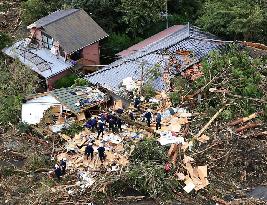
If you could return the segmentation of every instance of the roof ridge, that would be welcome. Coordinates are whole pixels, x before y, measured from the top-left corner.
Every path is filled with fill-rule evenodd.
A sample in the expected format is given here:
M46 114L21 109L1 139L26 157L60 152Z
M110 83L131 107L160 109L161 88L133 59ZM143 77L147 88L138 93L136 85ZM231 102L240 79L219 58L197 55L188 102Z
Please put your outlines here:
M116 61L115 62L112 63L108 66L107 67L93 73L86 76L84 77L87 78L103 72L107 70L114 69L112 68L117 67L125 63L127 63L133 61L134 61L140 58L148 55L157 51L158 50L153 50L149 52L146 53L144 52L144 55L140 56L140 55L135 57L134 56L138 52L143 52L142 50L144 50L148 48L162 40L162 39L170 37L170 36L178 33L185 30L188 30L188 26L186 25L181 29L180 29L169 35L157 41L150 44L143 48L139 51L133 53L126 57L122 58L118 60L117 61L122 61L117 64L113 65ZM164 48L167 48L176 44L190 37L190 29L189 32L186 37L183 38L178 41L167 46ZM132 56L135 58L131 58ZM189 28L191 27L190 25Z
M49 25L62 19L63 18L67 17L72 14L82 10L83 9L73 9L73 11L66 15L62 16L61 17L54 20L50 22L43 25L41 26L43 27ZM61 9L58 10L53 12L48 15L48 16L52 14L60 11L64 11L64 10L59 10ZM65 10L65 12L66 11L68 10Z

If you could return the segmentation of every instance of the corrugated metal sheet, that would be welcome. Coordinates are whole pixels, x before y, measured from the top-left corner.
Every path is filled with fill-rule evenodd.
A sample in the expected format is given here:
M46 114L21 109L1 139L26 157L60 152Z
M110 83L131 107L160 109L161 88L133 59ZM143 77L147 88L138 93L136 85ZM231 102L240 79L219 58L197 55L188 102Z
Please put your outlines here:
M183 68L188 68L191 64L186 64L183 61L183 56L175 54L177 50L187 50L192 52L194 57L192 60L192 64L198 62L210 52L210 51L218 49L222 46L222 43L215 42L211 41L200 40L196 38L204 38L213 39L218 38L210 34L202 32L197 27L193 27L185 26L184 28L154 43L149 45L142 49L124 58L122 58L112 63L108 66L99 71L94 73L87 76L86 77L87 80L94 84L99 84L104 87L112 91L117 94L121 93L119 87L122 80L127 77L131 77L135 80L141 79L141 65L145 62L145 70L157 64L161 65L160 70L162 73L168 62L169 61L163 58L163 51L175 56L178 61L179 61ZM160 91L164 89L165 85L161 77L155 80L154 85L155 89Z
M55 12L41 19L34 23L38 27L42 27L44 30L44 32L51 36L54 40L59 41L60 45L61 45L65 52L70 53L74 52L94 43L108 36L108 35L83 9L70 9L68 10L64 10Z

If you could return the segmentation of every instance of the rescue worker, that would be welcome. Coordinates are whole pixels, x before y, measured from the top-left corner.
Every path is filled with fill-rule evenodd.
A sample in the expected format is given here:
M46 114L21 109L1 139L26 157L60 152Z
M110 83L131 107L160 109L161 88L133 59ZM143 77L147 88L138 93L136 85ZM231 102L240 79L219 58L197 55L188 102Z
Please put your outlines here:
M139 112L140 110L141 101L139 97L135 97L134 102L134 108L138 108L137 109Z
M109 131L115 132L113 131L115 131L114 127L115 129L114 125L115 127L115 121L113 116L110 116L108 121L109 125Z
M99 156L99 157L102 163L103 163L103 162L105 159L105 149L103 144L100 144L98 150L97 148Z
M90 155L91 159L92 161L93 159L93 154L94 152L93 145L94 144L90 143L86 146L85 150L85 154L87 157L87 161Z
M62 175L62 171L59 165L57 164L56 163L54 170L55 176L56 176L59 181L60 179L60 178Z
M66 158L64 158L60 160L60 165L62 173L63 176L66 172Z
M146 118L147 126L150 127L151 123L152 114L150 110L151 109L148 109L144 116Z
M156 130L161 129L161 115L159 111L156 116Z
M116 123L117 123L117 127L119 132L122 132L122 126L121 128L122 124L122 120L118 117Z
M104 134L104 126L105 126L103 121L99 120L98 123L98 134L97 138L99 138L99 137L102 133L102 138Z
M135 117L133 112L130 111L129 114L130 119L133 121L135 121Z

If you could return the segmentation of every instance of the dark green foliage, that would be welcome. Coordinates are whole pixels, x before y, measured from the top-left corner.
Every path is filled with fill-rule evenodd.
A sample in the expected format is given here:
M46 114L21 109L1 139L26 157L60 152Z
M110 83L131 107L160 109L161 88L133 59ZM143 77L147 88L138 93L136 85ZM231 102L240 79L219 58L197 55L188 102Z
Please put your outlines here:
M130 157L130 163L128 171L122 173L114 179L114 177L108 188L108 195L114 196L118 196L128 192L139 195L145 195L149 197L156 198L160 198L160 200L166 200L174 198L174 194L173 190L177 190L181 189L180 183L173 177L173 173L169 175L165 173L164 168L165 163L168 159L167 158L166 151L163 146L159 145L155 139L144 139L146 140L137 143L135 148ZM111 181L110 178L106 180Z
M254 101L247 98L263 98L266 92L264 89L264 83L266 79L262 71L265 64L262 59L254 59L250 57L247 51L231 45L225 53L212 53L206 60L202 62L202 71L205 75L193 82L192 87L196 91L209 82L215 77L217 77L215 82L206 87L206 91L205 97L208 99L204 99L202 104L198 105L197 109L201 112L214 112L228 100L231 106L224 110L221 115L222 119L228 121L238 116L245 116L258 111L262 110L262 107ZM211 94L208 90L215 87L216 88L223 88L229 90L231 95L235 95L243 97L245 98L241 99L230 100L231 96L224 99L222 94L216 93Z
M73 137L84 129L83 125L84 124L80 123L76 122L78 123L74 123L70 125L70 127L62 129L61 133L64 134L69 135L67 136Z
M31 126L29 124L22 122L20 123L19 123L17 127L18 127L20 133L30 133L32 130Z
M143 39L139 37L133 38L131 38L127 35L123 33L111 33L109 37L102 42L101 56L103 60L102 59L102 63L107 64L112 62L116 56L114 55L121 51L141 41Z
M1 81L0 88L0 123L3 125L7 125L10 121L10 123L15 124L19 121L21 108L22 99L26 96L34 93L37 86L38 79L37 75L32 72L32 71L21 64L20 62L16 61L6 66L3 61L0 61L0 83Z
M49 157L48 156L40 155L34 155L30 156L27 160L27 162L26 166L32 171L34 171L41 168L51 168L53 164Z
M4 166L0 169L0 174L4 176L5 177L11 176L15 174L14 169L14 167L10 167Z
M74 81L74 85L73 83L72 87L79 86L85 86L89 85L89 82L83 78L76 78Z
M203 7L201 16L198 18L197 22L200 26L214 34L220 35L231 39L246 40L250 40L266 42L267 22L267 9L265 1L261 1L235 0L229 0L221 1L217 0L211 1L209 0L205 2Z
M169 97L171 101L173 107L175 107L179 105L180 101L180 94L177 92L170 92L169 95Z
M120 10L118 8L122 1L118 0L96 0L98 1L90 0L73 0L70 5L71 7L80 8L84 9L107 33L116 32L125 32L125 25L121 22L121 18L122 14Z
M45 16L52 12L57 10L61 8L63 6L64 0L60 0L56 1L52 0L28 0L22 3L22 18L23 24L28 25L34 22L40 18Z
M159 164L154 162L148 161L150 162L143 162L137 163L134 165L130 167L130 170L128 174L127 172L127 180L129 185L136 190L150 197L157 198L158 196L161 200L165 200L170 199L174 196L173 190L177 190L181 188L180 184L179 183L173 176L169 176L165 173L164 168L164 164Z
M12 41L11 37L7 34L2 32L0 32L0 50L1 50L6 47L10 45L11 45Z
M75 80L79 77L75 74L70 74L68 75L67 75L63 77L55 82L55 87L56 89L69 87L73 85L74 83L75 85Z
M155 90L151 84L145 83L147 84L143 85L142 90L142 94L144 97L149 99L150 98L154 97L156 95L156 91Z
M154 139L147 139L138 143L132 154L130 158L132 162L137 161L147 162L150 161L156 161L160 163L164 163L167 159L166 153L164 147L159 145L159 143Z

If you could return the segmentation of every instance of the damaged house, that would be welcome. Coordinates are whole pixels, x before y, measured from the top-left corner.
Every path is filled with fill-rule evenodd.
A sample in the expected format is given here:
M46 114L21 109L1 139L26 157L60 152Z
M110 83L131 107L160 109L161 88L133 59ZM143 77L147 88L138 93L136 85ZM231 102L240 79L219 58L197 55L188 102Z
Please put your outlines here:
M76 87L72 87L66 88L56 89L52 91L35 95L28 98L26 102L22 106L22 122L30 124L39 124L44 117L46 112L50 111L50 113L54 121L50 123L52 131L60 130L68 121L73 120L83 120L90 115L90 109L98 107L105 104L109 99L107 95L95 88L84 86L78 86Z
M211 34L203 32L198 28L189 25L176 25L165 30L121 52L117 54L120 58L114 62L100 70L86 76L86 78L90 83L97 84L110 91L117 96L128 97L129 93L125 92L125 88L129 87L128 91L135 87L134 82L138 85L145 83L151 79L152 72L150 72L151 68L156 69L160 74L153 79L152 86L157 91L163 91L168 89L170 82L170 78L175 75L185 75L185 71L192 69L192 72L187 75L191 78L196 78L197 76L189 76L194 75L194 70L197 70L200 61L212 51L220 49L223 45L222 41L218 41L217 37Z
M12 47L7 48L3 50L6 54L14 58L17 58L24 64L44 78L49 89L53 88L55 81L68 74L73 66L78 63L82 66L87 65L96 65L100 64L100 52L99 41L109 35L82 9L69 9L67 10L59 10L38 20L27 27L30 32L30 37L15 43Z

